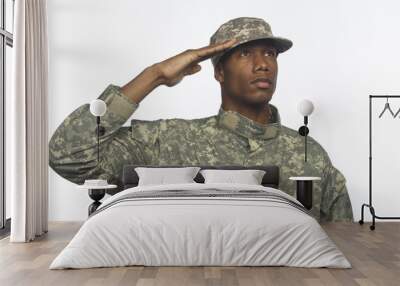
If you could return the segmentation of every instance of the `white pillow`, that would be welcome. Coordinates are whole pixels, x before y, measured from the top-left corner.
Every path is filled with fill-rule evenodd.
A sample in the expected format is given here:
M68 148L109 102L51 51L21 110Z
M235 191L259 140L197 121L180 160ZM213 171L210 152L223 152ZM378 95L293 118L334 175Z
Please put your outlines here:
M261 185L263 177L266 172L262 170L234 170L212 169L207 169L199 171L205 179L205 183L231 183L244 184L257 185Z
M200 169L199 167L192 167L162 168L164 167L156 168L136 167L135 170L137 172L139 179L138 186L151 185L175 184L188 183L195 183L193 179L195 178L197 174Z

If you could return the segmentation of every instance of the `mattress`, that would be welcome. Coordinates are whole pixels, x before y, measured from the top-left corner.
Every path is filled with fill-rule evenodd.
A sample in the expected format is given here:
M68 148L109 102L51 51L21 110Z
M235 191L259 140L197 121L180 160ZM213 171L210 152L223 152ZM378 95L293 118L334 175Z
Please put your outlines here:
M311 267L350 268L350 263L317 222L296 199L277 189L255 185L229 184L205 184L191 183L185 184L139 186L125 190L105 200L99 208L82 226L75 236L50 265L50 269L105 267L114 267L135 265L154 266L276 266Z

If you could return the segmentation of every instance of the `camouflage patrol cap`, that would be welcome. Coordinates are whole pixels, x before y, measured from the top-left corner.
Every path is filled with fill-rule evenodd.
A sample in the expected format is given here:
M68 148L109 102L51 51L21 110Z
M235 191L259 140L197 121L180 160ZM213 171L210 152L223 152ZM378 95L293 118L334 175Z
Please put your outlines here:
M230 20L221 25L215 33L210 37L210 44L217 44L234 38L238 40L238 42L230 48L211 58L214 68L223 55L237 46L241 44L255 40L266 39L270 41L272 45L276 48L278 53L286 52L292 45L292 41L284 38L273 36L270 25L262 19L249 17L241 17Z

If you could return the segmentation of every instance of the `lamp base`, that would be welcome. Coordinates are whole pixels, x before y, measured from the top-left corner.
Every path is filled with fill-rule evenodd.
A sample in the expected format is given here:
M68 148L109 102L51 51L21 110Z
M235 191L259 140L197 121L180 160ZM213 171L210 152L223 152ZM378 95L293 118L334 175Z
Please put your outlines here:
M100 125L98 125L95 130L95 133L99 135L99 136L103 136L105 133L105 127L104 127Z
M305 136L309 134L309 130L307 126L301 126L298 131L301 136Z

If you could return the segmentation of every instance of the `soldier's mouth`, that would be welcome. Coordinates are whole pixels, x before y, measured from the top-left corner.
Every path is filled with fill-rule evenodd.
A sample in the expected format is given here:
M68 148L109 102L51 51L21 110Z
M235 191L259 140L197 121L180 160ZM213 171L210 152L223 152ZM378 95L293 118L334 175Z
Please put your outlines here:
M259 88L263 89L267 89L271 87L272 87L272 81L268 78L263 77L259 77L254 80L251 81L251 84L253 84Z

